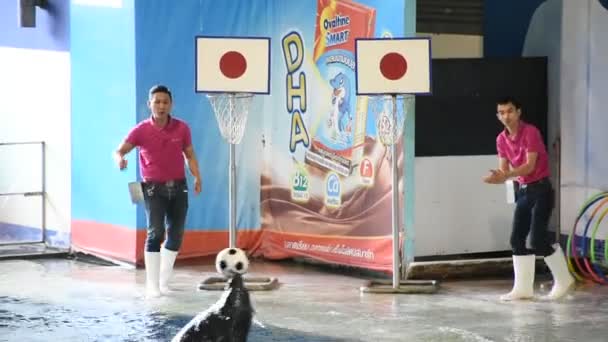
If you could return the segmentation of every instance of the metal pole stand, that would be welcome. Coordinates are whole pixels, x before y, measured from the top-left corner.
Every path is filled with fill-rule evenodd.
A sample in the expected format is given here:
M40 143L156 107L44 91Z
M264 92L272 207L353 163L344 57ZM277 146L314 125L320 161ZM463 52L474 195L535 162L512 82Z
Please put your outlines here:
M249 107L253 96L252 94L231 94L209 95L208 96L214 110L222 136L230 143L229 154L229 248L237 248L236 217L237 219L236 202L237 197L236 186L236 145L240 143L245 129ZM278 279L274 277L243 277L246 289L254 291L264 291L276 289L279 285ZM218 290L222 291L226 288L228 279L224 277L219 277L210 277L201 282L198 287L199 290Z
M403 135L403 128L406 114L405 101L404 97L403 115L400 119L398 115L397 98L397 94L391 94L390 97L383 96L379 101L381 105L373 107L376 115L377 134L383 145L391 147L392 175L392 248L393 255L392 272L392 281L387 279L378 279L369 281L366 285L360 288L361 292L366 293L386 293L403 294L426 293L435 293L438 289L438 282L435 280L401 280L401 260L400 245L399 210L398 167L397 148L397 144ZM392 101L392 112L389 116L387 105L386 107L384 101Z

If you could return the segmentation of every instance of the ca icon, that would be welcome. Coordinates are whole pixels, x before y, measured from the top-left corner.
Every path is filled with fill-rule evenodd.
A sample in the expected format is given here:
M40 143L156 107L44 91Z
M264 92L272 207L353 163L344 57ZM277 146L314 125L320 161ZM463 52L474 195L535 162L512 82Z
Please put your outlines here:
M341 205L341 185L339 177L336 173L330 172L326 178L325 190L325 204L330 207L337 207Z

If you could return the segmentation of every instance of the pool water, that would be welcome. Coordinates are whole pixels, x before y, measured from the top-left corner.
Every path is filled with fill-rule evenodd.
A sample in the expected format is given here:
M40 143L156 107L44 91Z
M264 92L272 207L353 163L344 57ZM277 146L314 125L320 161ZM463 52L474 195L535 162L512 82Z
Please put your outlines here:
M91 341L169 341L193 317L187 316L170 315L160 312L152 312L128 310L110 310L106 307L102 308L71 307L53 304L33 302L28 300L4 296L0 296L0 341L76 341L80 342ZM295 342L316 341L339 341L334 339L271 326L264 323L263 327L258 324L253 324L247 341L291 341Z

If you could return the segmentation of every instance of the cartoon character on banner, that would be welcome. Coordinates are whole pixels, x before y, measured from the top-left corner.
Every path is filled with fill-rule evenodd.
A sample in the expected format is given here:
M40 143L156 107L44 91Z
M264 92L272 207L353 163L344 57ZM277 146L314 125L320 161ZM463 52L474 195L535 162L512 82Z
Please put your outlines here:
M352 131L352 115L350 105L350 100L351 86L349 80L344 74L340 72L333 78L329 82L333 90L331 96L332 109L329 116L328 123L331 138L337 141L345 141L347 135Z

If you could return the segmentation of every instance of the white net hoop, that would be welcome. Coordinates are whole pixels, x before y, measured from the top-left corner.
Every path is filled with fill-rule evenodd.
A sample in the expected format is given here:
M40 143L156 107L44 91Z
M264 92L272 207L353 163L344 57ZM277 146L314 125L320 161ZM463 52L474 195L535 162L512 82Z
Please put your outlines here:
M248 113L253 94L243 93L234 94L232 93L223 93L219 94L207 94L215 115L221 134L226 141L231 144L239 144L242 140L247 122Z
M376 118L375 121L377 138L386 146L392 145L398 142L403 133L405 118L415 97L414 95L400 95L395 97L396 103L396 107L392 96L388 95L384 95L380 96L377 96L370 99L372 110ZM397 110L396 116L393 114L395 107Z

